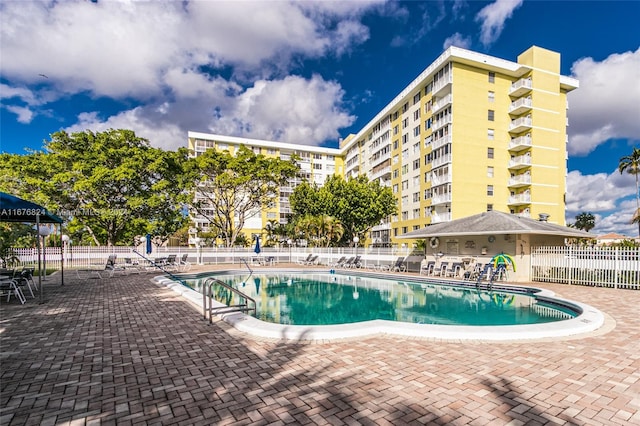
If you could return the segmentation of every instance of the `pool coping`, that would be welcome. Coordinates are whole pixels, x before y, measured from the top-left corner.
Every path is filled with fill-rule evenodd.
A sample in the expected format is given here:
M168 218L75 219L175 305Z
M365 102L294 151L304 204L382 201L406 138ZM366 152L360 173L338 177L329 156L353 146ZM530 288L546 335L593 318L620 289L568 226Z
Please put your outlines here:
M218 317L238 330L256 337L281 340L326 341L367 337L384 334L416 338L462 341L524 341L554 338L566 338L596 331L604 325L605 315L597 309L587 304L558 297L552 291L529 286L513 285L500 283L494 289L514 290L523 289L546 301L550 300L557 301L564 305L574 306L582 311L577 317L561 321L537 324L490 326L469 326L418 324L383 320L376 320L347 324L314 326L284 325L265 322L246 314L237 312L217 315ZM203 313L203 295L168 276L160 275L152 280L171 289L199 307ZM426 277L409 276L386 273L345 270L346 274L378 278L386 278L393 277L396 281L400 276L404 280L415 282L434 282ZM309 269L282 268L269 268L268 273L310 273ZM227 269L188 275L243 273L248 271L239 269ZM441 284L459 285L465 282L453 280L436 280ZM313 272L330 272L330 270L314 270ZM226 306L219 303L214 301L215 306Z

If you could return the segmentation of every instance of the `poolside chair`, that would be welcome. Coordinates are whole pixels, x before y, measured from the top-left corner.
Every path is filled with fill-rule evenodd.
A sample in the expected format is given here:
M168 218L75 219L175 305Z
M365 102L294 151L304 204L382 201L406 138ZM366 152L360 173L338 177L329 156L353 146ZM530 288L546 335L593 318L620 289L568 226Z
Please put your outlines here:
M334 262L329 264L330 267L339 267L345 262L347 258L346 256L342 256L341 258Z
M191 267L191 263L187 261L188 257L188 253L184 253L181 257L179 261L178 260L179 269L181 272L185 272L189 270Z
M403 272L407 269L404 263L405 257L398 257L394 264L390 266L390 270L396 272Z
M350 265L350 268L361 268L362 266L361 260L361 256L356 256L353 261Z
M303 265L307 264L307 263L313 256L313 254L311 252L305 259L299 260L298 259L297 263Z
M459 276L461 269L462 271L463 264L460 262L454 262L447 268L445 272L445 276L448 277L454 278Z
M305 265L318 265L319 263L319 256L317 255L312 255L305 263Z
M340 266L343 268L350 268L356 258L354 255L353 257L351 257L347 260Z
M137 273L141 273L141 269L139 263L132 260L132 258L124 258L124 264L122 265L128 272Z
M432 275L435 267L435 261L429 261L422 264L420 270L419 274L421 275L425 274L426 275Z
M434 270L433 275L436 276L444 277L446 276L446 272L448 268L449 262L441 262L440 266L435 267Z
M122 265L118 265L116 264L116 260L117 256L115 255L109 255L107 260L105 266L104 270L108 273L110 278L113 277L116 272L120 272L124 274L126 274L126 269Z

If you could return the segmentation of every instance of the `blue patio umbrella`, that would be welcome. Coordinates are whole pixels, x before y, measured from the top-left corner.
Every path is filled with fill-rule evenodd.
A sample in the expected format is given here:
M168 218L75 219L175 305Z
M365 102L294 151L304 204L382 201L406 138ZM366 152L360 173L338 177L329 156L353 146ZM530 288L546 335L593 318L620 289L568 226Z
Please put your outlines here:
M256 254L260 254L261 250L260 243L260 237L256 237L256 242L255 246L254 251Z
M146 234L146 254L151 254L152 251L152 247L151 234Z

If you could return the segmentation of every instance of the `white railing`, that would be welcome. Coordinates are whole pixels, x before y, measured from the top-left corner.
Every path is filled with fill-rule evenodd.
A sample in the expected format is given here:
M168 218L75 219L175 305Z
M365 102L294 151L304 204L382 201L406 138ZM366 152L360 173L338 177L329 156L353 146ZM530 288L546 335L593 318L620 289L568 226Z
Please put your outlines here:
M530 89L532 88L532 81L528 78L523 78L511 84L510 91L510 93L514 92L521 88Z
M531 99L527 98L522 98L512 102L510 106L509 112L511 112L518 109L522 107L530 109L532 107L532 103Z
M531 257L531 276L533 281L548 282L631 289L640 290L640 248L600 247L569 247L533 247Z
M511 186L519 184L530 184L531 182L531 176L526 174L521 174L523 175L518 175L514 176L509 179L508 185Z
M531 165L531 157L526 155L515 157L509 160L509 167L512 167L518 165Z
M522 127L532 127L532 119L528 117L521 117L516 119L512 120L510 125L509 130L511 130Z
M434 114L441 109L447 105L452 103L452 96L453 95L449 94L444 97L440 99L437 100L433 105L432 109L432 113Z
M434 150L448 143L452 142L452 134L448 134L438 138L433 138L432 145Z
M529 136L518 136L520 137L513 138L510 142L508 148L508 149L512 149L518 147L530 147L532 144L531 137Z
M432 161L432 168L435 168L451 162L452 160L452 155L450 152L449 154L443 155Z

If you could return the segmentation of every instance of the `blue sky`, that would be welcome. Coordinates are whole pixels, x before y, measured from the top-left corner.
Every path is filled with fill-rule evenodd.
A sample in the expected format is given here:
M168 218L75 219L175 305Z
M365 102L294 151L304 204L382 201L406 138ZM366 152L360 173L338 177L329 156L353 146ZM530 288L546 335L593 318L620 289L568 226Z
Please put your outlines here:
M532 44L562 53L562 73L579 79L581 88L570 94L566 222L573 222L576 215L584 211L596 214L596 233L617 232L636 237L638 228L628 223L635 208L635 180L617 173L618 159L640 144L640 34L637 29L640 1L420 1L402 2L380 1L198 1L134 2L69 0L61 2L0 0L0 152L25 153L25 149L39 149L50 134L60 129L71 131L129 128L155 145L170 150L186 144L188 130L314 145L337 147L338 139L358 130L451 44L513 61Z

